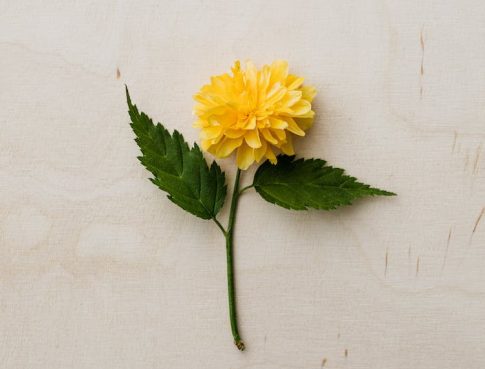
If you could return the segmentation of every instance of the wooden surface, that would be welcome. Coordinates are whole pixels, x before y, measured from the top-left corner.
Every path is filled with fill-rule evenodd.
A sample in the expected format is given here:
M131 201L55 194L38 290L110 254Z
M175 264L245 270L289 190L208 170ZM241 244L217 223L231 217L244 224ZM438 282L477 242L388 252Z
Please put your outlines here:
M0 367L6 369L105 368L290 369L351 368L476 369L485 367L485 5L483 1L201 1L41 1L1 0L0 11ZM299 155L320 157L371 184L397 192L399 197L376 199L330 213L287 211L264 202L252 191L242 197L236 232L236 267L241 329L248 348L244 354L237 351L231 341L227 311L224 242L215 225L195 218L177 208L147 180L148 174L135 159L138 152L128 122L123 88L126 82L138 106L170 127L179 129L191 141L198 137L192 126L192 96L211 75L227 71L235 59L252 58L258 66L278 58L287 59L293 71L318 88L316 125L298 145ZM222 163L232 181L235 167L231 158Z

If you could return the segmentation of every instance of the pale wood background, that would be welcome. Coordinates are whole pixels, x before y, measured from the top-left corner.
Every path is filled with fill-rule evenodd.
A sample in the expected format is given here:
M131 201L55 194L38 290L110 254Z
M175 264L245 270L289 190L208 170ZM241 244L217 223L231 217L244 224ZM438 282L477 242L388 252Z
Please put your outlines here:
M0 367L8 369L199 368L221 369L402 368L445 369L485 367L485 5L481 0L453 1L170 1L150 0L128 1L38 1L0 0ZM254 192L243 196L238 220L236 254L241 331L249 349L243 354L234 349L230 336L226 302L225 258L222 238L214 224L194 218L173 205L146 179L148 174L135 159L138 151L128 124L123 86L127 82L135 102L148 113L195 141L197 133L191 126L192 95L213 74L227 71L235 58L250 58L260 65L281 57L288 60L293 70L318 88L316 125L299 145L300 155L322 157L367 182L399 193L399 197L376 199L330 213L288 211L263 202ZM232 159L222 163L232 181L234 169Z

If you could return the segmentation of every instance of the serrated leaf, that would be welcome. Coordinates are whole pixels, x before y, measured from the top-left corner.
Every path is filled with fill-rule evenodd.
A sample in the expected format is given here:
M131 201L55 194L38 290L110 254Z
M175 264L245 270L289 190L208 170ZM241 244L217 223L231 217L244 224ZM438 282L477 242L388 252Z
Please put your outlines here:
M132 104L127 87L126 93L131 121L131 126L136 136L135 140L140 148L142 155L138 157L140 161L154 176L150 180L161 189L168 193L168 197L171 201L192 214L204 219L213 219L223 206L226 194L225 174L215 161L209 167L202 153L196 143L191 149L180 133L175 130L172 135L160 122L156 124L144 113L139 111L136 105Z
M280 155L276 164L274 165L267 161L259 167L255 175L253 184L257 192L267 201L288 209L305 210L312 208L326 210L331 210L343 205L349 205L358 198L369 196L394 196L394 193L374 188L359 182L353 177L344 174L344 170L326 165L326 161L319 159L302 159L294 160L294 157Z

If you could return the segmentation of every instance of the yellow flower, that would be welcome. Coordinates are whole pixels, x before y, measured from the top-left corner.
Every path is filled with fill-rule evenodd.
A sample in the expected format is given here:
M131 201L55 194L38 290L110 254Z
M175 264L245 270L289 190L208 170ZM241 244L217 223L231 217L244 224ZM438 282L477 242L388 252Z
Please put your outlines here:
M315 88L303 85L303 78L288 73L288 63L284 61L276 61L257 70L252 62L247 62L245 70L241 69L240 62L236 61L232 70L232 75L226 74L212 77L210 84L204 85L193 98L198 102L195 107L195 114L198 118L193 126L201 129L201 148L220 158L227 157L237 149L237 164L240 169L247 169L252 163L267 159L274 164L277 160L273 149L277 149L288 155L294 155L292 140L293 135L304 136L307 129L311 127L314 115L311 104L316 92Z

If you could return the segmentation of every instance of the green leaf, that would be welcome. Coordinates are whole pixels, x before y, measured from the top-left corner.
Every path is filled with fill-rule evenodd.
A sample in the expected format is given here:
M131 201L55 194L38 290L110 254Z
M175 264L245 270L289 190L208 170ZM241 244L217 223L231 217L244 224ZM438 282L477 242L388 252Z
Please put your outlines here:
M367 196L394 196L394 193L381 190L359 182L353 177L344 174L344 170L326 165L326 161L319 159L299 159L294 161L294 157L279 155L277 164L273 165L267 161L259 167L255 175L253 184L257 192L267 201L288 209L303 210L310 208L331 210L343 205L349 205L356 199Z
M139 112L137 107L132 103L127 87L126 93L131 121L131 126L136 136L136 141L143 155L137 158L155 176L150 180L162 190L168 193L168 197L171 201L192 214L204 219L211 219L215 217L222 207L226 196L225 174L214 160L210 168L197 144L190 148L180 133L176 131L171 134L159 123L155 124L145 113Z

